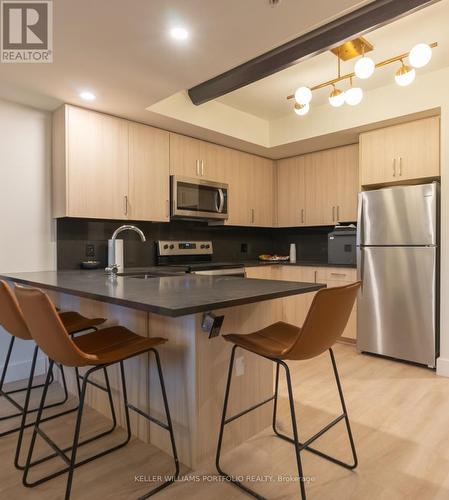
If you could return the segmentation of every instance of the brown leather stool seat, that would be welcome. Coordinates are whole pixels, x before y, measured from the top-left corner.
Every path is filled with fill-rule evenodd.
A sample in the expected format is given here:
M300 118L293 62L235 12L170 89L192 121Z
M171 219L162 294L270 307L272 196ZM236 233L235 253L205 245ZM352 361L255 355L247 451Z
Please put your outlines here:
M246 335L240 334L234 334L222 335L226 340L240 347L259 355L266 357L275 357L281 359L288 353L296 340L301 330L299 327L280 321L260 330Z
M70 334L72 334L91 329L95 329L107 320L103 318L88 318L75 311L67 311L65 312L58 312L59 316L65 327Z
M27 412L38 411L28 409L31 390L43 387L43 384L33 385L34 374L39 347L35 346L28 381L28 386L12 390L4 390L4 384L16 338L23 340L33 340L17 300L11 289L5 281L0 280L0 324L11 336L0 378L0 396L4 398L19 411L0 417L0 421L6 420L22 416L22 424L2 431L0 437L14 433L19 432L18 442L15 461L16 468L24 468L19 463L20 450L24 428L33 425L33 423L25 423ZM107 321L102 318L88 318L74 311L59 312L59 317L67 331L72 335L88 330L96 330L97 326ZM60 366L64 396L61 401L47 405L45 409L65 404L68 399L68 395L63 368ZM18 403L12 396L14 394L26 391L25 404ZM67 414L66 410L61 414Z
M305 485L300 454L304 449L348 469L354 469L358 464L354 442L332 347L343 332L352 310L361 282L357 282L349 285L320 290L315 295L302 328L283 322L277 322L262 329L245 335L239 334L229 334L222 337L233 344L228 372L216 457L216 466L218 473L245 492L257 498L264 498L241 481L223 471L220 465L220 459L224 427L244 415L272 401L274 402L272 425L275 435L294 445L297 465L300 494L302 500L306 499ZM295 361L311 359L327 351L329 352L343 413L311 437L302 442L299 441L290 371L286 361ZM226 416L230 391L236 348L241 348L268 359L276 363L275 389L273 396L231 417ZM343 419L345 423L353 458L353 463L346 463L312 447L312 443ZM280 365L285 371L288 391L293 437L281 433L276 426Z
M175 474L148 492L141 499L151 496L174 482L179 474L179 464L159 354L155 348L167 341L162 337L149 338L138 335L122 326L108 327L76 337L70 335L64 323L64 319L74 319L72 327L77 324L75 316L59 314L47 295L39 289L17 286L15 292L27 326L34 340L39 347L49 358L50 362L46 380L31 440L23 477L23 484L28 487L36 486L68 472L65 500L70 498L74 472L76 468L125 446L131 440L131 428L129 410L135 411L138 415L163 428L169 433L175 465ZM106 392L110 402L113 421L115 427L115 412L111 389L107 374L107 368L114 364L119 364L121 379L121 394L124 404L124 414L126 433L125 439L120 443L80 461L76 460L78 447L93 441L92 438L80 441L81 424L88 382ZM79 390L79 403L72 446L62 449L41 429L42 415L47 395L50 378L55 363L76 368L89 367L82 377L82 386ZM156 363L165 411L166 423L129 403L127 397L127 393L124 361L131 357L150 352L154 355ZM28 478L31 467L55 457L60 456L67 466L30 483ZM32 462L37 436L43 438L56 453ZM90 379L91 375L100 370L104 370L106 387L101 386ZM102 437L111 431L107 431L94 438Z
M120 326L112 326L114 327L105 328L96 332L90 333L73 339L76 346L83 352L92 357L88 363L94 365L101 364L111 364L147 351L160 345L168 341L166 339L158 337L146 338L136 334L124 327Z

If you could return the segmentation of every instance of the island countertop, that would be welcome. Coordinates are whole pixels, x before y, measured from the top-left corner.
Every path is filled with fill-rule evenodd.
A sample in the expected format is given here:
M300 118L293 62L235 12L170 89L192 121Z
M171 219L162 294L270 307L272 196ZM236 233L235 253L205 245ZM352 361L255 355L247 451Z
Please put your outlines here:
M252 303L316 291L326 286L322 284L242 278L223 276L202 276L189 274L155 277L148 279L140 279L130 276L118 276L113 278L98 270L94 271L79 270L81 271L50 271L1 274L0 278L21 284L39 287L59 292L110 303L166 316L175 317Z

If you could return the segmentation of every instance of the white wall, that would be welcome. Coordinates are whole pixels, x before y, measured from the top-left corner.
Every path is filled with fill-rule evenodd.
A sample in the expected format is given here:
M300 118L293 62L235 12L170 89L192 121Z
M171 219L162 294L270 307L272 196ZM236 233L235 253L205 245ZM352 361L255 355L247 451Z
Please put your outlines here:
M11 272L49 270L56 268L56 261L54 225L51 216L51 115L47 112L0 100L0 215L0 272ZM33 346L31 342L16 342L12 362L12 366L7 381L27 378ZM1 370L10 337L0 328L0 368ZM44 361L40 358L38 368L40 372L44 369Z

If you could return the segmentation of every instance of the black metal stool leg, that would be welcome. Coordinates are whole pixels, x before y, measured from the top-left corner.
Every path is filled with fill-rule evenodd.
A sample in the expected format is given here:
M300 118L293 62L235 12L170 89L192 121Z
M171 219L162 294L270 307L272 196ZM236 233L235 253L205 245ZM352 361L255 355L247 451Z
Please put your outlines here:
M358 463L355 446L350 426L342 390L332 349L329 349L331 360L339 394L343 413L336 418L322 429L304 442L299 442L301 450L305 449L310 452L335 464L350 470L355 469ZM339 422L339 421L345 419L346 426L354 460L352 464L346 463L310 446L312 443ZM276 415L277 407L275 403L273 418L273 430L276 435L282 439L295 445L294 439L280 432L276 427ZM278 384L276 384L276 391L278 391ZM275 395L275 401L277 396Z
M159 354L156 349L151 349L155 357L163 400L167 424L163 427L169 432L173 456L175 464L175 474L163 483L149 491L149 492L139 497L139 500L147 499L171 484L178 478L180 469L172 423L169 408L165 387L161 363Z
M282 364L285 370L286 374L287 383L289 398L291 418L292 423L293 435L298 472L299 477L300 487L301 496L302 500L306 500L306 496L304 480L300 455L301 448L301 444L299 440L295 411L294 402L293 392L290 373L289 367L286 363L282 361L278 361L277 364Z
M15 340L15 336L11 336L11 338L7 352L0 380L0 393L3 392L3 387L6 375L7 370L8 368L11 355Z
M54 362L50 360L49 366L45 383L36 419L30 444L26 463L23 475L22 481L25 487L27 484L27 479L30 467L32 457L37 436L38 432L39 425L41 421L49 384L53 368Z
M68 474L65 497L65 500L68 500L70 497L74 471L76 463L76 458L80 434L82 417L83 413L86 390L88 378L90 370L85 375L83 381L81 389L80 399L74 434L71 456L70 462L68 470Z
M358 460L354 441L347 411L343 393L334 354L331 347L329 350L336 382L339 394L344 417L348 435L353 456L353 464L351 465L344 464L347 468L351 469L355 469L358 464Z

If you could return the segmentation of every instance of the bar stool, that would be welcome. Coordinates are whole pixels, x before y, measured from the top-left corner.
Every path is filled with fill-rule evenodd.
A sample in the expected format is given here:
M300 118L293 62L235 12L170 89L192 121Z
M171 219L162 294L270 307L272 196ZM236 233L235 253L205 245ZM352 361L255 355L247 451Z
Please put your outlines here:
M22 416L22 421L20 425L9 429L0 433L0 437L19 432L15 461L16 468L22 469L25 467L19 463L20 453L24 429L33 425L35 422L26 423L27 414L37 412L37 408L29 409L31 390L44 387L45 384L33 385L34 376L38 353L38 345L34 349L27 387L7 391L3 389L4 383L16 338L23 340L33 340L15 296L5 281L0 280L0 324L11 336L0 380L0 397L4 397L19 412L0 417L0 422ZM76 312L70 311L58 314L70 335L89 330L97 330L97 326L106 321L102 318L87 318ZM64 396L62 401L46 405L45 409L51 408L62 405L67 401L68 395L64 371L62 366L60 366ZM23 407L11 395L27 391ZM49 420L76 410L75 408L48 417L44 420ZM52 375L50 383L54 380Z
M357 282L349 285L321 290L316 293L302 328L283 322L278 322L258 331L246 335L236 334L223 335L225 339L233 344L228 374L216 456L216 467L219 474L247 493L259 499L265 498L224 472L220 465L220 459L224 428L225 425L273 400L274 404L272 426L274 434L294 445L302 500L306 500L306 496L300 452L306 450L348 469L356 468L358 461L345 402L332 347L343 332L352 310L361 282ZM286 361L311 359L329 350L329 352L343 413L314 435L303 442L299 440L290 371ZM262 402L231 417L226 418L235 353L238 347L270 360L276 363L275 391L273 396ZM317 439L344 418L354 461L348 464L326 454L310 446ZM276 421L279 381L279 366L285 368L293 433L293 438L279 432L276 427Z
M70 337L48 296L40 290L33 288L27 288L16 286L16 294L28 327L36 343L51 360L34 428L23 477L23 484L28 487L36 486L62 474L68 473L65 500L70 498L73 476L76 468L121 448L131 440L129 408L143 417L168 431L170 438L175 467L175 474L140 498L148 498L174 482L179 474L179 464L171 419L166 394L160 358L156 347L166 342L164 338L144 338L121 326L110 327L78 337ZM87 441L80 442L80 431L87 384L92 373L104 369L114 364L119 364L124 404L127 436L124 441L78 462L76 460L78 447ZM77 368L91 366L84 375L80 395L80 402L76 420L73 442L71 447L62 449L41 429L42 415L54 363ZM152 351L156 361L166 417L166 424L128 403L124 365L124 360ZM32 482L27 481L30 468L41 461L32 462L33 452L38 435L43 438L68 467ZM70 457L66 452L71 450Z

